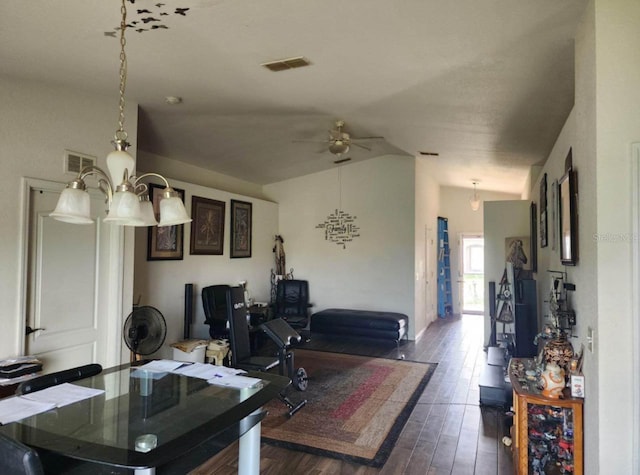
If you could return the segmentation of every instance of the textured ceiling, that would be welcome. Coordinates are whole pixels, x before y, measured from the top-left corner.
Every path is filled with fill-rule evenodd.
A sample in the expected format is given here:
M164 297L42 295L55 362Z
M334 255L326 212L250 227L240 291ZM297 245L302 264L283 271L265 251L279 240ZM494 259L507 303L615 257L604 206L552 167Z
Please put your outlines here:
M127 49L129 75L126 98L141 105L137 148L257 183L271 183L333 167L335 158L322 143L336 119L346 120L346 130L354 136L384 136L384 140L364 142L372 151L352 146L347 156L356 161L391 153L415 156L420 151L439 153L438 157L421 158L434 162L435 177L442 185L470 187L472 179L480 179L479 189L521 193L530 165L543 163L573 105L573 36L586 2L582 0L456 0L448 3L437 0L304 0L187 0L162 4L155 0L128 1ZM118 0L6 1L0 3L1 74L52 82L114 96L114 116L117 103L118 32L120 9ZM261 66L264 62L302 55L310 60L312 66L275 73ZM168 105L163 98L170 95L184 98L180 105Z

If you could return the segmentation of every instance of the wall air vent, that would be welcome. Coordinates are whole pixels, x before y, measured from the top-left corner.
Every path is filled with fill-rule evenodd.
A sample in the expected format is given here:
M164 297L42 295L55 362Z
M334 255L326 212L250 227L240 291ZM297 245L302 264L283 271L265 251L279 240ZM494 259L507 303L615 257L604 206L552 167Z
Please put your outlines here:
M262 67L263 66L272 71L277 72L295 68L298 68L308 66L312 64L305 58L301 56L299 57L295 57L273 61L271 62L262 63Z
M344 159L339 159L334 161L333 163L335 164L339 164L344 163L352 160L350 159L352 158L342 158Z
M439 156L439 153L433 152L429 152L419 151L418 153L422 156Z
M65 150L64 165L64 172L76 175L84 168L96 165L96 157L91 156L84 154L67 150Z

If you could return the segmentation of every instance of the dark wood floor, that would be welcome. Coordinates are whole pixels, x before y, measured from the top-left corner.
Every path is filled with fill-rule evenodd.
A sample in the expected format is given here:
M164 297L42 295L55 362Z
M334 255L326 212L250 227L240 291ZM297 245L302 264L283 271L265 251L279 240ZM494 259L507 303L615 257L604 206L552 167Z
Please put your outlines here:
M503 410L479 405L478 379L486 358L482 345L483 337L483 318L477 314L438 320L430 325L425 334L418 342L406 342L401 349L407 360L439 363L437 369L421 397L384 467L378 469L261 444L261 475L322 475L348 474L361 475L384 474L430 475L451 474L501 475L514 473L510 450L502 444L502 438L506 433ZM396 357L395 345L370 341L331 338L314 335L307 345L315 349L387 357ZM191 473L195 475L231 475L237 473L237 442Z

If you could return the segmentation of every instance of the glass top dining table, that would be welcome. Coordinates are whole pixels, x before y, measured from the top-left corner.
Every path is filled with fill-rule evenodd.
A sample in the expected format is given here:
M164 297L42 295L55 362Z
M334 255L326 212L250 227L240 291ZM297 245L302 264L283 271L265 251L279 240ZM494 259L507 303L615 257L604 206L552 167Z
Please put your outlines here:
M247 375L261 380L254 387L240 389L210 384L205 380L172 373L155 374L150 377L140 377L140 369L129 364L116 367L107 369L95 376L73 382L77 385L105 390L103 394L26 418L0 427L1 431L32 447L73 459L136 470L158 467L186 454L197 445L232 432L237 439L261 421L262 415L257 415L258 410L290 384L289 378L269 373L251 373Z

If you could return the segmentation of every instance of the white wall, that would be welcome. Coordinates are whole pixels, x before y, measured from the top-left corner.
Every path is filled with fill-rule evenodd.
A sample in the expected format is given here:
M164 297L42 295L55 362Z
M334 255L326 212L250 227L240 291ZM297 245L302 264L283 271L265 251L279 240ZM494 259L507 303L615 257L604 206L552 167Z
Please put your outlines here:
M171 159L143 151L139 151L137 161L137 169L143 171L151 171L162 170L163 173L177 180L219 190L243 195L260 199L265 199L261 185L242 180L210 170L205 169L192 165L180 161L180 157L174 157Z
M439 205L439 186L432 177L430 162L424 159L416 158L415 177L416 182L415 193L415 327L415 334L417 338L437 316L437 220Z
M450 242L450 256L452 287L453 314L461 314L460 285L458 281L462 280L461 259L460 252L461 238L462 234L475 234L482 235L484 231L484 201L519 200L519 195L478 190L477 194L481 201L480 210L472 211L469 201L473 195L473 188L440 187L440 203L439 216L448 218L448 230ZM489 281L485 277L485 282Z
M288 267L293 267L296 277L309 280L311 300L314 304L313 312L332 307L393 311L407 314L410 319L410 338L415 336L414 302L415 236L415 158L387 156L347 165L323 172L264 186L265 194L279 204L280 232L284 239ZM345 249L325 239L323 230L315 227L324 222L328 215L340 207L344 211L356 216L361 236L348 243ZM339 181L340 175L342 186L340 192Z
M0 162L0 184L5 197L0 212L0 239L3 244L0 248L0 298L3 308L0 318L2 329L0 333L0 358L21 354L24 330L23 286L24 270L21 266L25 244L21 239L23 210L20 203L21 189L21 176L63 182L67 182L74 177L63 173L63 160L65 148L98 157L98 165L104 167L104 158L113 149L110 143L117 128L117 96L97 96L42 84L0 78L0 129L2 133L2 144ZM137 105L129 102L126 110L129 138L134 145L131 153L135 156ZM124 287L122 306L131 306L131 287ZM133 269L125 268L125 283L130 281Z
M192 338L209 338L208 326L204 325L204 314L202 306L201 290L204 286L219 284L237 285L241 281L246 281L250 296L257 301L270 302L270 273L274 265L273 245L275 236L278 232L278 206L274 203L224 191L170 179L171 185L185 190L185 205L190 215L192 195L226 202L223 255L190 255L191 224L184 225L184 260L147 261L147 228L137 228L135 239L135 257L134 298L141 296L141 304L154 306L159 309L166 319L168 329L165 347L154 356L171 357L171 350L167 345L183 339L185 283L193 283L194 317L192 331ZM230 199L252 202L252 254L250 258L230 258Z
M632 473L631 462L633 456L637 457L638 447L632 446L633 382L638 383L632 364L633 345L632 294L639 290L632 287L631 245L638 245L636 239L606 239L607 235L632 237L631 212L631 186L630 143L640 141L640 55L638 49L640 42L640 3L632 0L596 0L595 5L595 22L586 26L585 41L590 45L595 34L595 51L581 57L580 69L595 73L583 87L585 95L577 101L579 117L584 117L586 122L585 130L579 129L576 142L589 148L583 152L585 166L595 166L596 178L585 183L586 188L581 188L580 209L585 211L596 208L597 221L579 214L581 219L580 232L587 232L581 243L587 242L597 263L595 276L597 288L597 299L592 297L586 300L593 306L584 309L585 317L596 329L596 348L588 361L590 365L597 364L598 405L599 427L591 429L587 435L590 448L599 440L599 466L590 467L589 472ZM621 417L609 417L613 408ZM595 116L595 137L591 125ZM583 291L592 291L591 286Z
M505 238L530 235L530 201L518 200L516 201L493 201L484 203L484 246L485 256L484 260L485 272L485 345L488 345L491 332L490 303L490 298L488 290L490 281L494 281L496 285L496 292L499 288L499 283L504 273L506 258ZM497 331L502 331L500 325Z

